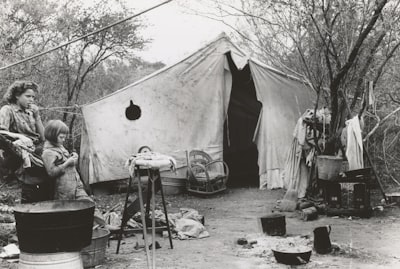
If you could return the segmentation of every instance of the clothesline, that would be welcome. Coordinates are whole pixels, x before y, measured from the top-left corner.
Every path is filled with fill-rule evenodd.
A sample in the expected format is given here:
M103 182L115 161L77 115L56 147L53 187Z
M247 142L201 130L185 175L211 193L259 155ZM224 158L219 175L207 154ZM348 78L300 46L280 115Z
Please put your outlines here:
M52 109L46 109L49 110L61 113L73 114L79 116L79 117L83 117L81 113L67 111Z
M67 111L69 109L80 109L81 107L82 106L76 104L72 106L63 106L45 107L39 107L39 110L44 110L55 111L55 112L71 114L76 115L80 117L82 117L82 113L81 112L77 112Z
M9 68L31 60L37 58L54 51L73 43L98 33L109 29L110 28L141 15L159 7L172 1L173 0L168 0L166 1L161 3L138 13L127 17L116 22L89 33L86 34L69 41L52 48L40 53L31 56L21 60L5 66L1 67L0 66L0 71L5 70Z
M81 105L78 105L76 104L72 106L66 106L50 107L39 107L40 110L45 110L60 109L70 109L81 108Z
M77 137L81 136L81 132L76 132L75 134L71 134L70 137L72 139L73 139Z

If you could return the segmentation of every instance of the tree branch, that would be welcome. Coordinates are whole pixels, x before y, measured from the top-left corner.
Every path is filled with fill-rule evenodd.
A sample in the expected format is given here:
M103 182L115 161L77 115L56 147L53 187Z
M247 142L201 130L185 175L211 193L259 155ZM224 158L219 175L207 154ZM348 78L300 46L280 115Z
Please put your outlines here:
M387 129L385 129L382 144L383 159L385 166L386 170L388 174L394 182L398 184L400 187L400 182L397 181L392 174L389 169L389 168L386 156L385 142L386 140Z
M341 68L331 83L330 87L331 95L332 122L333 122L332 128L334 128L333 126L337 125L338 105L338 91L340 84L354 62L356 58L363 43L371 31L377 20L388 0L383 0L378 3L373 15L364 30L362 30L344 66ZM335 131L332 129L332 134Z
M367 60L362 69L360 72L358 81L355 90L354 96L351 104L350 107L352 109L354 108L357 102L357 99L360 95L362 91L362 87L365 75L366 75L369 69L369 67L373 60L377 50L383 39L386 34L386 32L382 32L379 36L374 45L369 52Z
M379 116L376 115L377 122L376 124L370 132L364 137L363 141L366 142L369 138L369 137L373 135L376 130L377 130L379 126L393 115L399 111L400 111L400 107L399 107L387 115L381 120L380 120Z
M394 98L391 93L388 93L389 96L392 101L397 104L400 104L400 101Z
M380 2L378 2L378 6L376 8L372 17L367 26L360 34L345 64L341 69L335 78L334 82L332 83L333 85L338 87L340 81L344 76L352 65L354 61L357 56L362 44L372 29L381 13L388 0L383 0Z
M376 85L382 73L385 66L389 60L393 57L395 52L400 46L400 42L398 42L392 49L388 54L384 61L382 63L379 67L376 75L374 79L374 83L372 84Z

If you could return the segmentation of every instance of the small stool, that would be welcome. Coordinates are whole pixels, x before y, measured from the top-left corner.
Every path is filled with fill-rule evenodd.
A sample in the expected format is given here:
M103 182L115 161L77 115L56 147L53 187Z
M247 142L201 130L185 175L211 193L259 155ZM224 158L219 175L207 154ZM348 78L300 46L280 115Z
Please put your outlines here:
M143 230L143 234L147 259L147 265L150 266L150 257L149 248L147 240L147 228L145 216L145 210L143 200L142 185L140 173L134 173L135 170L147 169L148 175L148 189L146 209L148 214L150 207L150 201L151 199L152 219L152 224L151 228L152 232L152 268L155 268L155 252L156 248L155 239L155 196L156 192L155 187L157 179L161 181L159 187L160 188L164 212L166 219L166 225L171 249L173 249L172 237L169 222L167 210L160 176L159 171L160 167L169 165L171 164L169 160L157 160L139 159L135 160L134 169L130 169L130 175L126 197L125 201L123 217L121 225L120 234L118 239L117 254L119 250L124 224L126 224L126 215L129 193L132 183L132 178L138 178L138 189L140 208Z

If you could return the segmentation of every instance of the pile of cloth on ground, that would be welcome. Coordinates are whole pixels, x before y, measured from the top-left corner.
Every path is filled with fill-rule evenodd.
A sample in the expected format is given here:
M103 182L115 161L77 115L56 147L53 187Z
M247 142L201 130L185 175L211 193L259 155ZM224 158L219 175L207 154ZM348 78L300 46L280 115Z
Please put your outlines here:
M204 238L210 236L205 227L204 226L204 216L200 215L197 210L189 208L180 208L178 213L169 213L168 215L169 223L173 233L173 237L181 240L192 239L199 239ZM121 216L116 212L110 212L105 218L106 223L107 227L115 227L114 230L119 228L121 224ZM143 227L140 212L137 212L132 218L128 220L127 225L130 228L136 229L140 229ZM166 225L166 220L164 212L162 210L156 209L155 212L155 227L162 227ZM151 225L150 218L151 220L151 211L149 216L147 225Z

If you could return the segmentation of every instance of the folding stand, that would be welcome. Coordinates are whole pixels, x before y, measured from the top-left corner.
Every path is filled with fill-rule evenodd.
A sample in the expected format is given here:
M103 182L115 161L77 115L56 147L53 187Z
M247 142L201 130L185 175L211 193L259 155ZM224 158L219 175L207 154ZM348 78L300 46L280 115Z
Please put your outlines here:
M152 234L153 268L155 268L155 202L156 186L160 189L162 201L164 212L166 219L166 225L168 233L171 250L173 247L171 232L169 224L168 215L160 176L158 168L146 168L148 173L148 188L147 192L146 213L144 207L140 173L137 173L138 183L138 189L140 208L142 222L143 228L143 235L144 239L148 266L150 265L150 259L149 248L147 240L147 232L146 217L149 213L150 209L150 201L152 205ZM128 187L125 201L123 214L118 238L117 255L119 252L120 244L122 237L124 227L131 216L129 216L127 208L128 208L128 200L132 183L132 177L135 178L136 176L134 172L133 175L131 173L128 183ZM135 165L135 170L139 171L139 168L143 169L143 166Z

